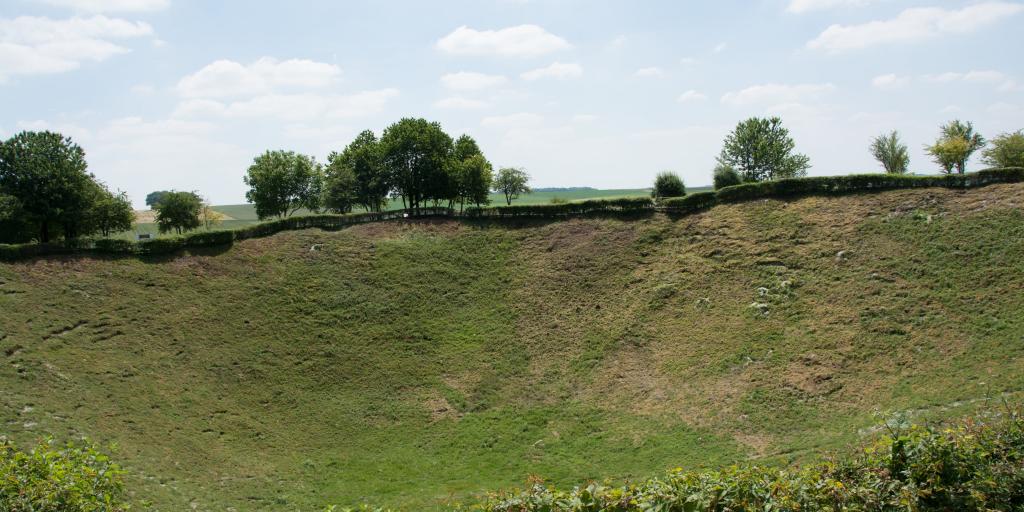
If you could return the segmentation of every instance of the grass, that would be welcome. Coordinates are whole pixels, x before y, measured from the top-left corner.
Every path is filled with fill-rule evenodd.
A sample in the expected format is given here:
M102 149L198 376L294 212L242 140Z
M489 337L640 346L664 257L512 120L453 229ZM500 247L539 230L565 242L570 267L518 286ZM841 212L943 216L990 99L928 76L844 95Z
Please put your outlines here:
M877 410L908 410L918 421L962 415L987 394L1018 394L1024 386L1024 296L1014 291L1024 289L1024 184L963 191L936 189L729 205L677 220L658 215L636 220L580 219L559 222L467 223L445 220L367 224L333 232L295 231L175 258L52 258L0 266L0 433L27 447L43 434L117 444L116 458L129 469L128 488L160 509L316 510L326 504L378 504L426 510L525 482L531 475L562 487L589 479L637 480L674 467L701 468L753 459L770 464L800 462L857 441L857 431L874 425Z

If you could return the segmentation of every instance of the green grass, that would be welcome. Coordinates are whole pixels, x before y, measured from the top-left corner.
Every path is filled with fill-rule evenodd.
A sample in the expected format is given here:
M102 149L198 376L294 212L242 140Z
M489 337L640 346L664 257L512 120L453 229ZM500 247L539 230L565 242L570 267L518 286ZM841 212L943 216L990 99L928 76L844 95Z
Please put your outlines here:
M589 479L636 480L675 467L712 467L753 458L777 465L806 460L857 441L857 430L874 425L877 410L905 410L922 420L962 415L987 395L1024 389L1024 295L1023 185L996 185L967 192L937 189L728 205L676 220L658 215L637 220L579 219L558 222L468 223L446 220L367 224L332 232L301 230L173 258L54 258L0 265L0 431L25 447L43 435L118 444L115 458L129 469L128 488L164 510L225 510L315 510L328 503L371 503L417 509L473 499L486 491L522 484L532 475L562 487ZM767 316L749 305L766 303Z

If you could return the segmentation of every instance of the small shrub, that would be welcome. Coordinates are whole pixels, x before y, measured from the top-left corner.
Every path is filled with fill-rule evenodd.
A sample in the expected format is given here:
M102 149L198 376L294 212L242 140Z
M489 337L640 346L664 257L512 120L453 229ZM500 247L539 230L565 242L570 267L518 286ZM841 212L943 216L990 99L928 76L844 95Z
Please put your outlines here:
M677 174L668 171L657 174L652 192L652 196L656 199L680 197L686 194L684 182Z
M137 249L137 244L133 241L122 239L99 239L94 242L94 250L99 253L114 254L129 254L135 252Z
M129 510L129 505L125 499L123 479L124 472L106 456L90 445L79 446L69 443L61 447L56 447L46 439L27 452L18 451L9 441L0 440L0 510L7 512L119 512Z
M716 193L708 191L691 194L683 197L667 199L661 202L661 206L674 213L689 213L709 208L713 206L718 202Z
M742 180L738 172L731 165L720 163L713 169L713 186L716 190L726 187L741 184Z

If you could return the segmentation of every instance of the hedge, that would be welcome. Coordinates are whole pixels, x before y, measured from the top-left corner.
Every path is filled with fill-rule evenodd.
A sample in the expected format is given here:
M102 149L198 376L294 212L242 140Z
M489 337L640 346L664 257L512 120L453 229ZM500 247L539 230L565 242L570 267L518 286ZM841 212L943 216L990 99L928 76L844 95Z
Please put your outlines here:
M550 218L583 215L598 213L632 213L644 211L653 211L654 203L652 199L645 197L626 197L624 198L587 200L567 203L540 205L525 205L479 208L475 207L466 209L463 215L472 218L483 218L535 217Z
M716 193L712 191L694 193L680 197L669 198L661 201L660 205L665 209L675 213L687 213L694 212L709 208L715 205L718 201Z
M896 189L929 187L970 188L992 184L1024 182L1024 168L1014 167L982 170L974 173L933 176L877 174L800 178L742 184L663 200L657 205L648 197L634 197L589 200L559 204L468 208L462 213L444 207L337 215L316 215L292 217L265 222L233 230L201 232L137 242L110 239L90 240L74 240L62 243L40 244L0 244L0 260L11 261L41 256L87 252L110 254L165 254L188 248L229 245L238 240L268 236L282 231L312 228L337 229L356 224L414 217L434 216L476 218L515 218L522 217L555 218L593 214L629 214L659 210L669 213L688 214L707 209L719 204L769 198L785 198L806 195L836 195Z

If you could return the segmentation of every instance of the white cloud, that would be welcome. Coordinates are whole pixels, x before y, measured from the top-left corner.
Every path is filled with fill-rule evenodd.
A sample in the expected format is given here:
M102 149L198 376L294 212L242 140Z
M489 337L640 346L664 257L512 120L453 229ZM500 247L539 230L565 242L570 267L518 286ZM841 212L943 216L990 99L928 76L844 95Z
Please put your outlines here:
M717 44L713 49L713 53L717 54L721 53L727 49L728 49L728 44L729 43L724 42Z
M738 91L725 93L721 99L722 103L734 106L743 106L755 104L790 104L817 98L836 89L832 83L823 84L799 84L795 85L771 84L756 85Z
M843 26L836 24L829 27L816 38L807 43L808 48L832 53L865 48L876 45L917 42L941 36L970 33L1020 12L1024 10L1023 4L995 1L975 4L959 9L947 9L936 7L913 8L905 9L893 19L872 21L864 24Z
M155 11L167 8L170 4L170 0L35 0L36 2L58 7L68 8L76 11L94 13L125 12L134 12Z
M599 116L591 114L577 114L572 117L572 122L577 123L588 123L593 122L599 119Z
M461 72L445 74L441 78L442 83L447 89L466 91L477 90L489 88L507 83L507 78L502 75L491 75L482 73L461 71Z
M497 127L510 128L526 126L533 126L541 124L544 119L541 115L533 113L522 112L506 115L485 117L481 121L481 126L490 127Z
M285 88L315 88L328 86L336 82L342 71L335 65L303 59L293 59L282 61L269 57L264 57L248 65L229 60L217 60L205 66L198 71L181 79L177 86L179 94L187 98L212 98L252 96L271 93Z
M893 74L883 74L885 75L876 76L872 81L872 86L879 89L898 89L904 87L910 83L910 77Z
M1022 89L1017 82L1002 72L991 70L972 70L965 72L947 72L935 75L924 75L923 78L928 81L936 83L951 83L958 82L976 84L985 84L998 85L997 90L1001 92L1014 92Z
M436 43L436 47L444 52L456 55L518 57L535 57L570 48L570 44L564 39L548 32L540 26L528 24L496 30L477 30L464 26L459 27Z
M116 55L130 52L128 48L115 44L114 40L136 38L153 35L153 28L146 23L129 21L99 15L86 18L75 17L63 20L56 20L44 17L23 16L11 19L0 18L0 80L7 76L58 73L78 69L84 61L100 62Z
M786 10L793 13L799 14L811 11L842 7L861 7L878 0L791 0Z
M681 103L705 101L708 97L706 95L695 90L688 90L680 95L677 99L677 102Z
M481 109L489 107L491 105L483 100L461 97L448 97L437 101L434 103L434 107L442 109L464 110Z
M525 72L520 75L522 79L532 81L544 78L566 79L579 77L583 74L583 70L582 66L576 63L565 63L555 62L550 65L542 68L535 69Z
M685 66L689 66L698 64L699 60L695 58L691 57L685 57L680 59L680 64Z
M608 48L611 50L616 51L620 50L625 47L628 42L627 37L623 35L619 35L611 40L608 44Z
M635 71L634 76L639 77L658 77L663 76L664 72L660 67L644 67L646 68L641 68Z
M275 118L288 121L307 121L317 119L336 119L368 116L382 111L388 102L399 94L398 89L382 89L346 95L330 95L306 93L300 94L273 94L258 96L249 99L231 102L224 102L208 99L190 99L180 102L172 117L187 119L218 118L246 119L257 118Z

